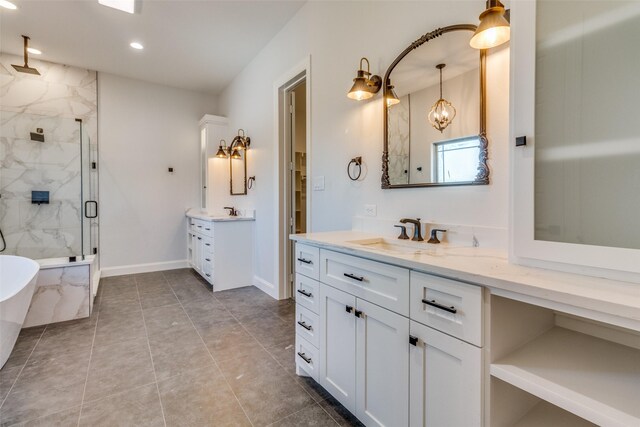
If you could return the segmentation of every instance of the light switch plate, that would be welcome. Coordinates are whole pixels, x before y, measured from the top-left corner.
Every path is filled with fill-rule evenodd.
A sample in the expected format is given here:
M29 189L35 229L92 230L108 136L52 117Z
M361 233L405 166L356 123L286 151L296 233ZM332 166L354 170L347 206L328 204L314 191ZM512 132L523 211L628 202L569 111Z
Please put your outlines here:
M365 216L374 217L377 215L377 206L373 204L365 204L364 207Z
M325 187L325 177L323 176L317 176L313 178L313 190L316 191L324 191Z

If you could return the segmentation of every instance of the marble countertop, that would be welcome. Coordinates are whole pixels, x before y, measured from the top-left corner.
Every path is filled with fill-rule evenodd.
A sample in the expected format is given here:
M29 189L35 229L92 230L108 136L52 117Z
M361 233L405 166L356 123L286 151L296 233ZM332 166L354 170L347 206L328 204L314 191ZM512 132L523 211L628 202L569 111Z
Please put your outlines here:
M186 212L186 216L207 221L219 222L242 221L255 221L255 218L251 216L237 216L221 215L211 214L194 210L190 210Z
M496 249L453 246L410 242L401 243L406 246L416 244L416 252L387 250L361 244L363 240L380 238L376 235L353 231L296 234L289 236L292 240L404 267L415 270L447 277L457 280L484 286L497 291L504 291L604 314L609 317L625 319L617 324L631 325L633 329L640 330L640 284L587 276L513 264L508 263L507 253Z

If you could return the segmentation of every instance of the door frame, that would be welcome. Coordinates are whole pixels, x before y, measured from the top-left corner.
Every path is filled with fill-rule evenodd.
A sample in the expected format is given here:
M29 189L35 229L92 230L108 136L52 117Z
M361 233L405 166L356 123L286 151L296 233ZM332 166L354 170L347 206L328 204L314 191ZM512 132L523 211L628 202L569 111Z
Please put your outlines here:
M288 238L289 222L288 210L289 206L289 195L287 187L287 176L290 172L286 170L288 156L286 148L286 127L288 123L286 109L288 104L284 94L304 80L306 84L306 163L307 177L306 188L307 192L306 207L306 215L307 233L312 230L311 216L312 196L310 190L311 184L311 131L312 127L311 114L311 57L309 55L273 83L274 97L274 140L277 144L276 154L274 158L276 172L275 177L275 187L277 191L277 201L274 214L277 221L277 225L274 230L274 237L276 258L275 262L276 296L279 300L292 297L292 288L289 283L294 272L290 271L289 260L294 254Z

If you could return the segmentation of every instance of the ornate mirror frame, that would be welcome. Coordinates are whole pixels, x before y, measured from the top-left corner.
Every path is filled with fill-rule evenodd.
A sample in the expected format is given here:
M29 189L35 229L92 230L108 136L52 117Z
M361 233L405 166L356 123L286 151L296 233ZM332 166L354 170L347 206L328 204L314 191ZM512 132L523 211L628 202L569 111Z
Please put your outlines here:
M391 185L389 175L388 117L388 108L385 102L389 89L391 73L404 57L414 50L426 43L447 33L457 31L469 31L473 34L476 30L476 25L470 24L458 24L440 28L425 34L410 45L394 60L387 70L383 79L385 83L383 91L384 144L383 148L381 185L382 189L425 187L460 186L469 185L488 185L490 172L487 162L488 158L488 140L486 136L486 50L480 50L479 54L480 62L479 66L480 82L480 127L478 136L479 140L479 159L477 175L474 181L443 183L429 183L401 184Z

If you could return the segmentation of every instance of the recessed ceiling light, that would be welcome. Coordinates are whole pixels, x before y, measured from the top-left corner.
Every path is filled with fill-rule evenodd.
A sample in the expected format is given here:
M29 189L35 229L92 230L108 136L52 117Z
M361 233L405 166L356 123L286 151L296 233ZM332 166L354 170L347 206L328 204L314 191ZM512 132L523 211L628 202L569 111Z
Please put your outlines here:
M37 55L41 55L42 53L43 52L39 50L31 47L28 47L27 50L29 53Z
M131 47L135 49L140 50L144 49L144 46L141 44L137 42L132 42L131 44L130 42L130 47Z
M17 9L17 6L9 1L7 0L0 0L0 7L2 7L8 9L13 10Z
M135 0L98 0L99 4L132 14L135 13Z

